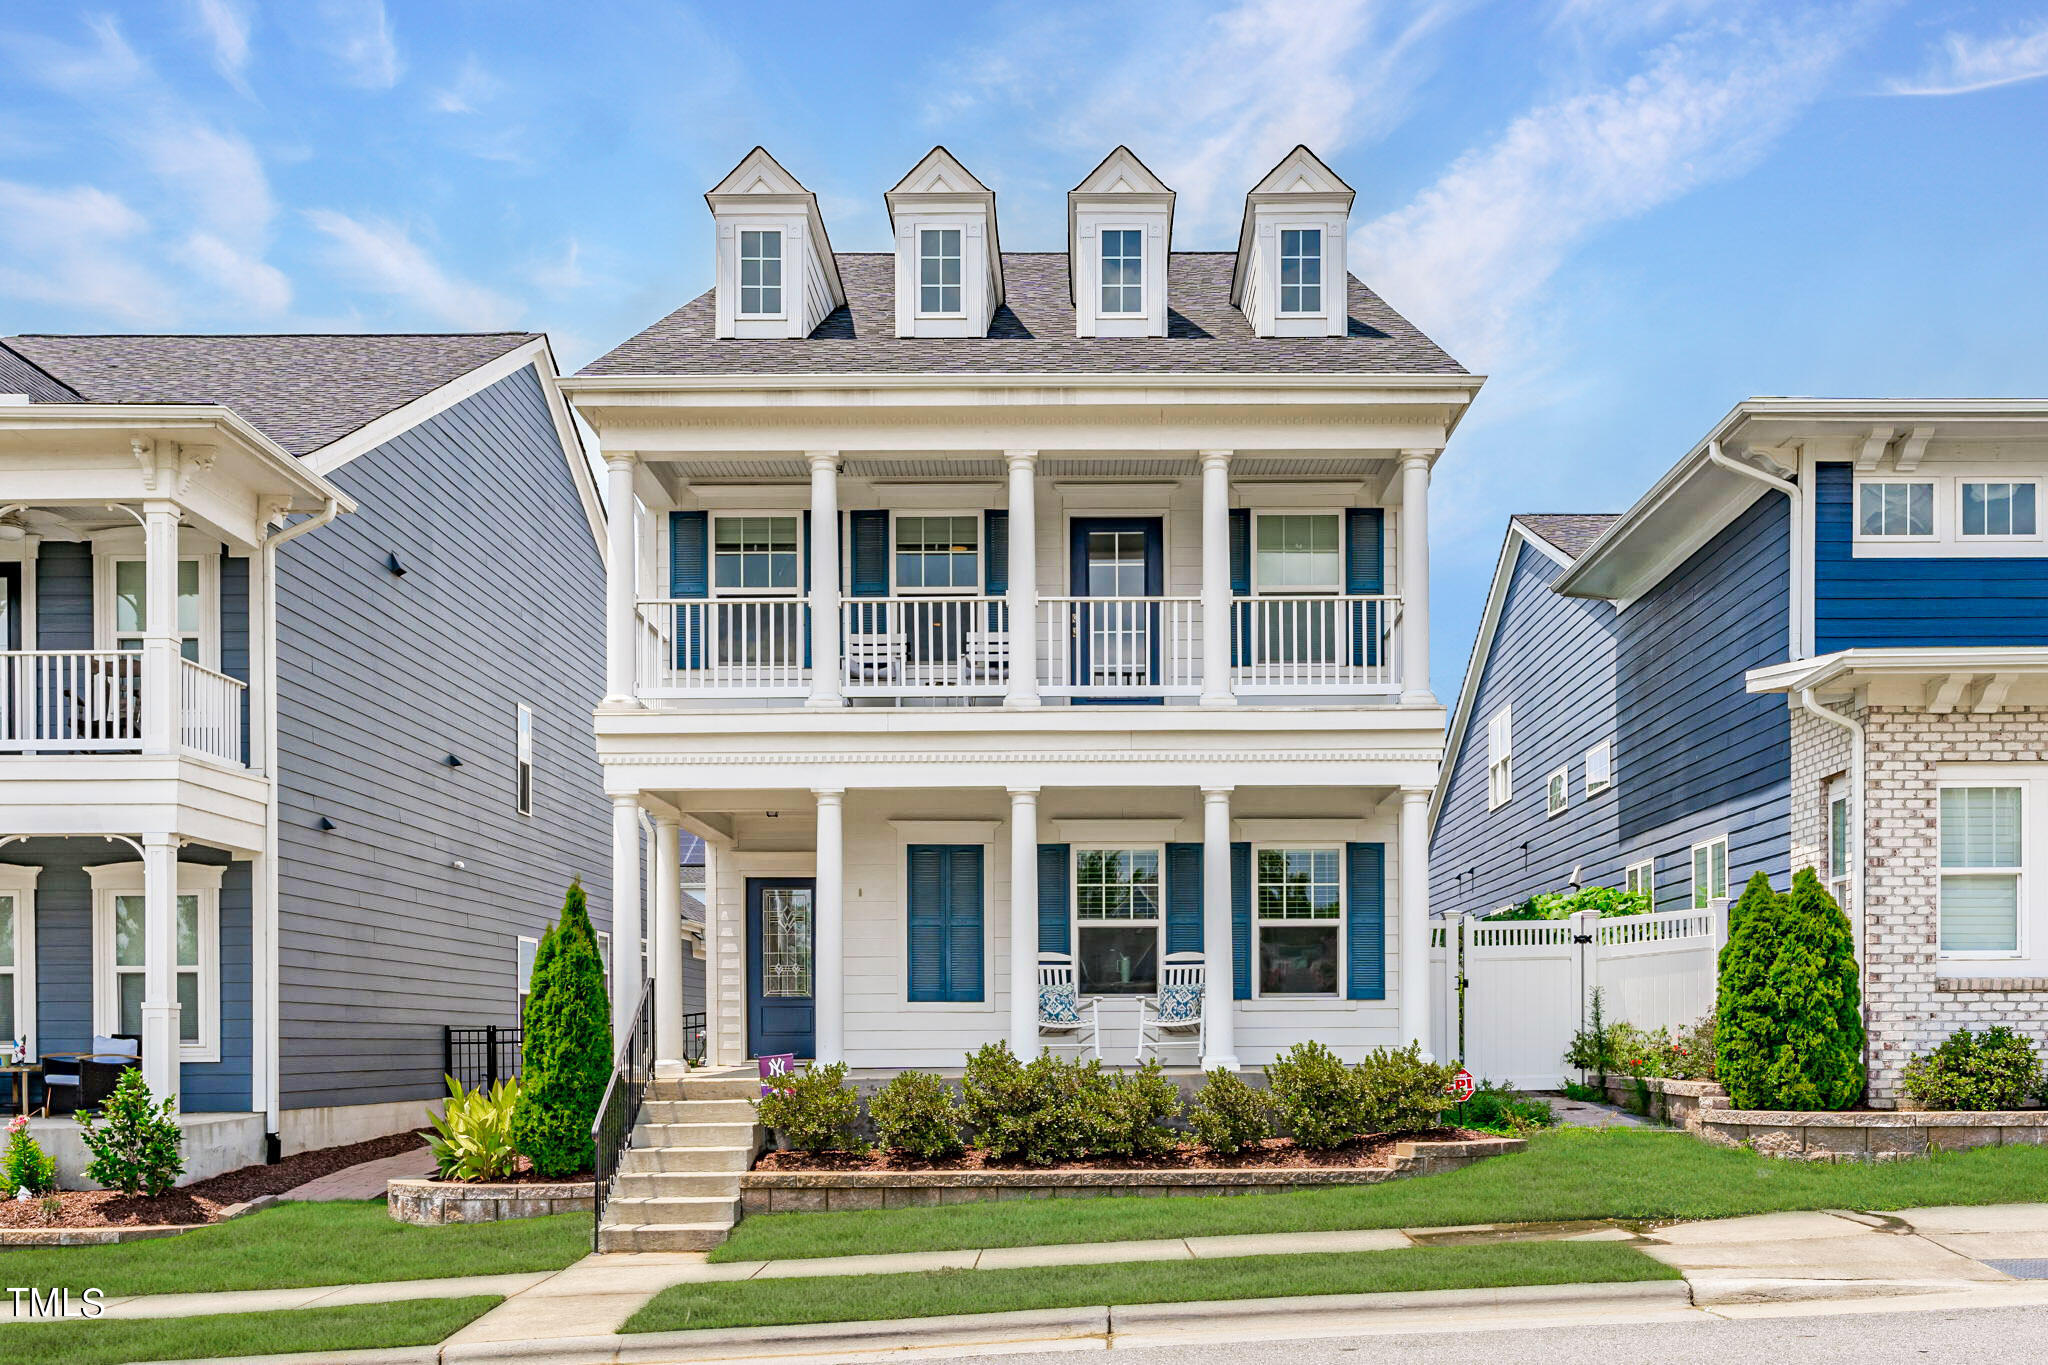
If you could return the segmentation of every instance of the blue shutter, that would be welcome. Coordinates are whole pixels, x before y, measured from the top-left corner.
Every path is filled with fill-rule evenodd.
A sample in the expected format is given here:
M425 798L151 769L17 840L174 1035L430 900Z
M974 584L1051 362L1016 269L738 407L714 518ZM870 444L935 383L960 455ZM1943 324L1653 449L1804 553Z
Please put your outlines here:
M984 933L983 848L977 844L950 847L946 872L947 908L947 1000L955 1002L979 1002L983 1000Z
M1347 997L1354 1000L1385 1000L1385 844L1355 842L1346 844L1346 876ZM1422 989L1422 983L1404 983L1404 989Z
M1038 951L1043 954L1068 954L1071 950L1070 878L1071 846L1067 844L1040 844L1038 848L1038 910L1039 918Z
M709 593L709 557L708 512L676 510L670 512L670 597L677 599L706 599ZM702 668L706 608L682 606L675 608L675 666L680 669Z
M1249 509L1237 508L1228 510L1228 553L1230 586L1234 597L1248 597L1251 590L1251 513ZM1232 659L1233 666L1241 666L1249 662L1246 656L1250 625L1249 606L1235 606L1231 607Z
M1009 565L1009 514L1006 510L992 509L984 512L984 593L989 596L1001 596L1007 592Z
M1168 843L1165 850L1166 950L1169 954L1203 951L1203 845L1199 843Z
M908 1000L915 1002L933 1002L946 1000L947 931L945 907L944 849L936 845L911 845L908 849Z
M850 595L856 597L887 597L889 589L888 512L881 510L859 510L848 513L850 576Z
M1348 508L1345 513L1345 593L1357 595L1378 595L1384 591L1384 511L1380 508ZM1379 664L1379 639L1385 623L1378 607L1372 604L1354 603L1343 608L1350 613L1351 663L1355 666Z
M801 513L800 537L798 550L801 561L803 591L807 600L812 587L811 512L807 509ZM806 669L812 668L812 626L809 606L807 601L800 609L802 617L802 666Z
M1252 845L1247 842L1233 842L1230 846L1231 870L1231 921L1234 999L1250 999L1252 995Z

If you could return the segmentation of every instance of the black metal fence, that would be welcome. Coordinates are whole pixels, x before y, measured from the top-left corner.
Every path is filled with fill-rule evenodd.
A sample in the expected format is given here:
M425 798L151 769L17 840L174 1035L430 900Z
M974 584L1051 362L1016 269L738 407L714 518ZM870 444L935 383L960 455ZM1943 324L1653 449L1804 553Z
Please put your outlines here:
M595 1143L593 1249L599 1249L598 1238L612 1180L617 1170L619 1156L629 1142L654 1067L653 979L647 979L632 1015L632 1022L617 1051L614 1070L592 1128Z
M467 1089L488 1088L498 1081L516 1078L520 1073L523 1030L520 1025L444 1026L444 1074L453 1077Z
M685 1013L682 1020L683 1030L683 1048L684 1058L693 1064L702 1064L706 1057L706 1013Z

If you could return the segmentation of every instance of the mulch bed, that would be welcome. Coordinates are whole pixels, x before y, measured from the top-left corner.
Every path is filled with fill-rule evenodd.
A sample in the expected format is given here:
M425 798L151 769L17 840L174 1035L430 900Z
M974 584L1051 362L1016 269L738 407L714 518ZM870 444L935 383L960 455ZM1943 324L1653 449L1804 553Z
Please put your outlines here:
M1101 1157L1037 1167L1014 1161L992 1161L984 1150L971 1148L957 1157L928 1161L894 1149L819 1152L771 1151L760 1156L753 1170L799 1172L1031 1170L1231 1170L1285 1168L1350 1168L1391 1166L1396 1145L1401 1142L1469 1140L1493 1136L1449 1127L1394 1135L1373 1135L1330 1149L1305 1149L1287 1138L1269 1138L1233 1156L1221 1156L1193 1144L1184 1144L1161 1158Z
M52 1219L44 1218L40 1201L0 1200L0 1227L69 1228L154 1225L198 1225L218 1221L222 1210L263 1196L279 1194L338 1170L425 1147L419 1133L407 1132L362 1142L302 1152L272 1165L251 1165L181 1187L161 1196L127 1196L113 1190L59 1192L60 1212Z

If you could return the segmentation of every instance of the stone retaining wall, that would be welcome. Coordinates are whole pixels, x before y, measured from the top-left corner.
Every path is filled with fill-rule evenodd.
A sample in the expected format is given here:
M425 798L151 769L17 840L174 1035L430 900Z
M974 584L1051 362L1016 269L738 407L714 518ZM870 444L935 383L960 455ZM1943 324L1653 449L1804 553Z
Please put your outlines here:
M1725 1146L1747 1145L1768 1155L1809 1160L1882 1160L1995 1145L2048 1145L2048 1109L2001 1111L1920 1111L1820 1112L1735 1109L1718 1083L1643 1078L1649 1098L1649 1116L1680 1127L1706 1141ZM1637 1109L1636 1081L1610 1076L1606 1085L1610 1100L1624 1107Z
M1122 1196L1164 1196L1270 1193L1322 1186L1367 1184L1448 1170L1527 1147L1521 1138L1484 1138L1471 1140L1398 1143L1391 1165L1371 1167L1282 1167L1219 1169L1143 1169L892 1171L750 1171L740 1177L742 1213L846 1211L1022 1199Z
M574 1212L593 1213L594 1192L590 1182L475 1184L419 1179L404 1179L387 1182L387 1206L391 1217L402 1222L423 1225L485 1222Z

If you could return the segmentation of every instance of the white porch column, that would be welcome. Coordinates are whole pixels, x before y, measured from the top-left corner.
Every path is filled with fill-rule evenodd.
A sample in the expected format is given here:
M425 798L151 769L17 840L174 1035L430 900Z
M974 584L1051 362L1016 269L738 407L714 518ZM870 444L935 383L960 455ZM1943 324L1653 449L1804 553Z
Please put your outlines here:
M180 1008L175 988L176 932L176 837L168 833L146 833L142 836L144 883L144 989L141 1056L144 1078L156 1099L178 1095L180 1086Z
M608 521L606 706L638 706L636 673L638 544L635 481L636 457L628 452L607 453L607 517Z
M145 543L145 633L140 711L142 752L154 754L175 753L180 746L181 710L179 693L178 550L179 511L173 503L153 500L144 505Z
M1205 989L1207 996L1204 1004L1205 1044L1202 1068L1238 1070L1234 1036L1234 973L1231 916L1230 788L1203 788L1203 866Z
M1401 598L1402 701L1410 703L1433 704L1435 699L1430 687L1428 504L1432 450L1403 450L1400 457L1399 593Z
M1038 834L1037 789L1009 789L1010 869L1010 1043L1013 1054L1026 1061L1039 1053L1037 994L1037 908L1039 892L1037 850Z
M675 818L658 816L653 821L655 845L652 860L652 954L655 985L655 1060L678 1063L684 1058L683 1001L684 942L681 930L681 877L679 825Z
M1418 1042L1426 1053L1429 1049L1430 984L1428 969L1429 892L1428 887L1428 816L1429 788L1404 788L1401 793L1399 830L1398 905L1398 1014L1402 1044Z
M843 707L838 543L839 513L837 482L839 459L838 451L815 451L808 453L811 478L810 559L811 566L809 599L812 679L808 707Z
M1037 672L1037 631L1036 610L1038 603L1035 504L1035 451L1012 450L1007 453L1009 527L1007 609L1009 622L1010 678L1005 704L1014 707L1040 706Z
M706 839L704 845L704 882L702 893L704 920L705 968L705 1057L708 1065L724 1065L744 1060L738 1051L728 1051L725 1042L726 993L722 975L726 960L724 950L727 941L728 925L719 901L719 847L713 840Z
M641 943L642 927L639 805L636 796L621 795L613 797L612 944L611 982L613 1009L614 1048L622 1046L634 1020L634 1011L642 990Z
M815 1049L817 1062L825 1064L844 1060L843 789L817 789L814 967Z
M1205 706L1228 706L1236 702L1231 685L1231 598L1229 547L1229 451L1207 450L1200 452L1202 495L1201 536L1201 612L1203 627L1203 664L1200 703Z

